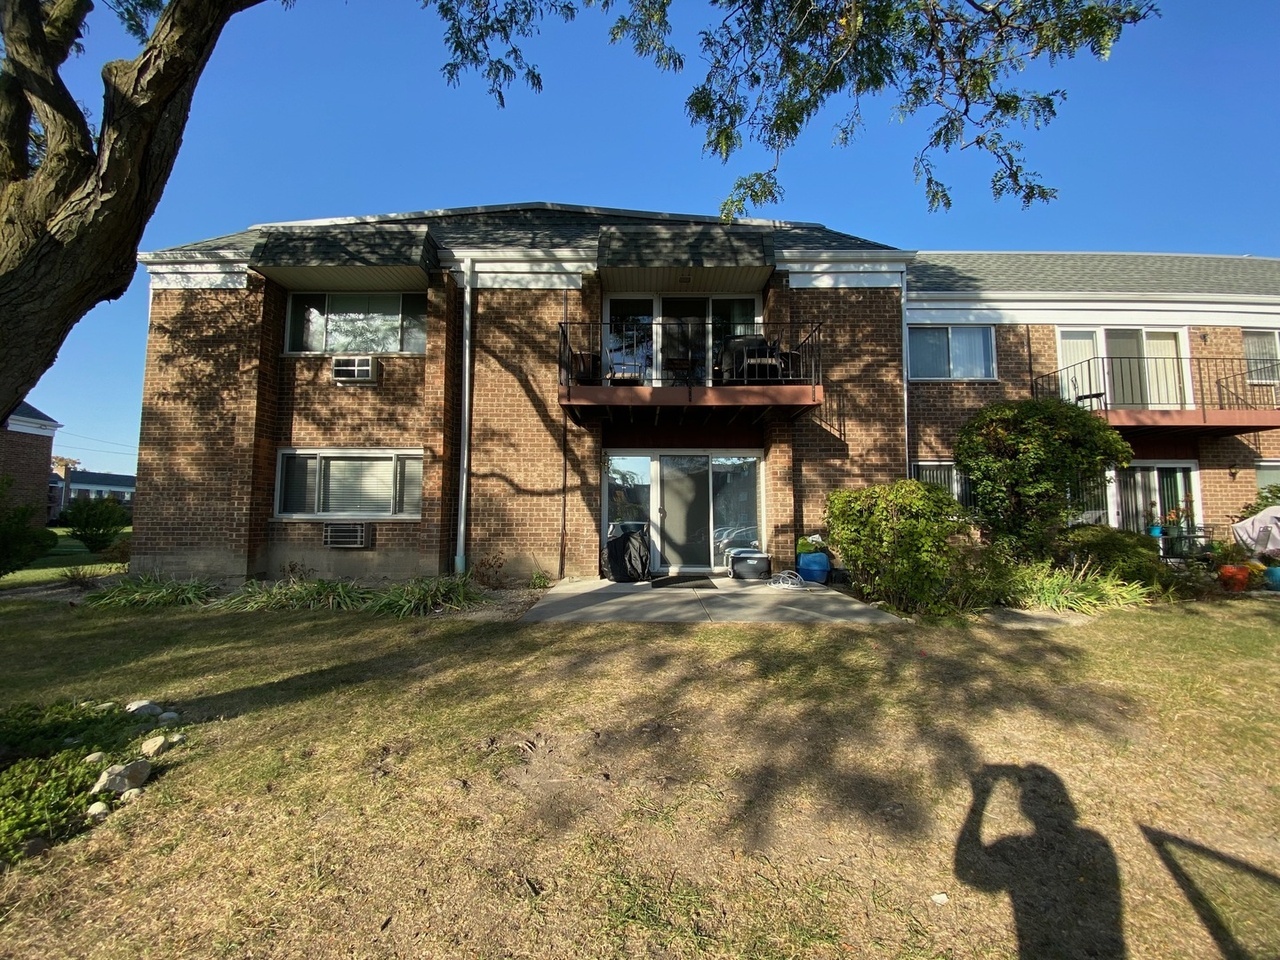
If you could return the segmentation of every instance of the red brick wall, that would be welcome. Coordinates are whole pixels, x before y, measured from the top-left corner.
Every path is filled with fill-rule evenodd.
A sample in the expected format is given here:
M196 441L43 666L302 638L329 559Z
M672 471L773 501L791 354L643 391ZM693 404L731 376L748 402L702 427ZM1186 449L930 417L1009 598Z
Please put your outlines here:
M49 484L53 443L53 436L22 433L5 428L0 430L0 477L10 477L13 481L1 506L29 505L33 507L32 525L42 527L48 520Z
M1056 327L1049 325L1018 324L995 326L996 370L999 380L994 382L932 382L918 381L909 383L909 441L912 460L951 460L955 439L961 426L979 410L995 402L1024 399L1030 396L1033 377L1053 372L1057 367Z
M601 450L599 428L588 430L571 423L558 402L559 322L598 319L598 302L584 308L583 292L568 290L481 290L473 291L473 404L467 557L471 566L503 560L502 574L512 579L525 579L539 569L553 577L560 574L562 541L565 573L594 576L598 569Z
M792 434L796 499L793 514L798 533L812 533L821 526L830 490L891 481L905 476L906 458L902 364L902 312L900 290L880 288L828 290L792 289L788 292L792 316L798 320L821 319L825 402L819 410L796 420Z

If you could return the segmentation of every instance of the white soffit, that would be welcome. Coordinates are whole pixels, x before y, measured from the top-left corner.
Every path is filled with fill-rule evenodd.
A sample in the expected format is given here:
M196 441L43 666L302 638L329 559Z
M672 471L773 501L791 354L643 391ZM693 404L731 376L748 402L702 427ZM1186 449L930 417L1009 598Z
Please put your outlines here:
M247 261L231 262L222 261L210 262L169 262L144 260L150 277L151 289L245 289L248 280Z
M1042 324L1068 326L1148 325L1260 326L1267 327L1280 326L1280 304L1270 298L1215 300L1202 297L1085 295L1066 297L1060 294L1003 298L952 297L925 293L908 293L904 313L908 323Z
M359 292L368 291L425 291L429 282L426 272L418 266L364 266L321 265L317 266L256 266L255 270L290 291Z
M912 255L909 251L894 250L882 252L862 251L826 256L809 252L794 253L789 255L780 254L777 259L777 269L790 272L789 286L793 289L902 288L907 263Z
M7 428L10 432L33 435L53 437L58 429L65 425L58 423L51 423L47 421L39 421L17 416L11 416L7 422Z

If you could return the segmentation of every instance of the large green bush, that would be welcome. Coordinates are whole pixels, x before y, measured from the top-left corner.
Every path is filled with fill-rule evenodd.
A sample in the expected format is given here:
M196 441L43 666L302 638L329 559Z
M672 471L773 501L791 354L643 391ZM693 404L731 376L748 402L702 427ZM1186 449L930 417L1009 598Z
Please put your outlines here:
M1260 512L1267 507L1280 505L1280 484L1271 484L1259 490L1256 500L1242 506L1240 515L1244 517L1250 517Z
M962 506L943 488L911 480L853 490L835 491L829 495L826 522L829 532L828 543L844 563L853 585L866 599L884 601L902 612L948 613L956 609L955 590L966 578L957 574L966 567L963 543L971 524Z
M1144 533L1113 528L1102 525L1083 525L1068 529L1059 537L1054 548L1054 559L1061 566L1088 565L1094 569L1129 582L1153 585L1160 581L1164 567L1159 558L1159 543L1157 539Z
M1039 398L988 405L962 426L955 447L956 465L969 479L974 498L974 516L988 541L1005 545L1016 559L1040 560L1051 555L1054 538L1089 501L1105 469L1128 464L1133 451L1118 433L1095 413L1056 398Z
M12 477L0 477L0 577L21 569L53 549L57 544L57 534L34 524L36 507L31 505L10 505L7 501L8 490L12 484Z
M73 501L63 514L64 521L69 528L69 535L83 544L90 553L97 553L108 548L129 522L129 513L113 498L92 499L81 498Z

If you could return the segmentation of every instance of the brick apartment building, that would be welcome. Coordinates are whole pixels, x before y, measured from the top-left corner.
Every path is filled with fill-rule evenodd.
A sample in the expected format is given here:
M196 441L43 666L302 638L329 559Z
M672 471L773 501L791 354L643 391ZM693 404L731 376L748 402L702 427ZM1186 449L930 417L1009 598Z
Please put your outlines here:
M9 477L12 481L6 496L6 505L24 505L33 507L32 525L43 526L48 516L49 498L49 486L48 481L55 434L62 425L26 402L21 402L0 427L0 477Z
M1099 493L1091 519L1134 528L1177 507L1184 525L1220 527L1265 483L1280 481L1280 260L1183 255L926 253L897 249L813 224L709 218L531 203L267 226L143 256L153 286L133 545L135 565L177 574L271 577L293 562L329 576L406 576L500 563L505 574L597 575L600 547L610 534L647 525L655 570L721 569L726 548L757 544L789 567L795 536L819 530L828 491L915 475L966 492L950 461L956 429L970 413L993 400L1051 393L1097 410L1130 439L1138 458Z

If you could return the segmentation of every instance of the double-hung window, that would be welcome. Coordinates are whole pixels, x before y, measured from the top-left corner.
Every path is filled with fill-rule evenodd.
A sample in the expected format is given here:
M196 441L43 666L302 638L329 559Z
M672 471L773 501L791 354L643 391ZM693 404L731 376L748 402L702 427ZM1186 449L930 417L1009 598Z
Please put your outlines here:
M1280 346L1278 342L1280 331L1245 330L1243 335L1244 339L1244 350L1249 382L1259 384L1280 382Z
M291 295L286 343L289 352L354 353L426 353L427 296L423 294L375 293L313 293Z
M383 518L414 519L422 515L422 451L370 450L281 450L278 469L277 516L288 518Z
M913 380L995 380L994 328L990 326L967 325L963 326L914 326L908 328L908 360L909 378Z

